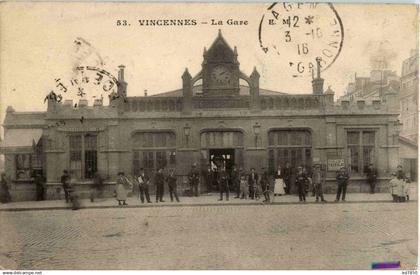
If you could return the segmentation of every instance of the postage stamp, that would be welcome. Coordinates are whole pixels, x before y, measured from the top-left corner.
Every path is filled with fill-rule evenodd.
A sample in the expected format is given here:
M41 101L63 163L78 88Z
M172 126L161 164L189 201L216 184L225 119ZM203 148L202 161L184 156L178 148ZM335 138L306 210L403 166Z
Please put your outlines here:
M288 63L288 67L293 77L308 76L312 74L316 65L316 59L320 59L321 71L328 69L335 61L340 54L343 45L344 37L344 31L341 19L334 6L330 3L274 3L267 8L261 19L258 31L258 38L261 49L267 54L274 58L278 56Z

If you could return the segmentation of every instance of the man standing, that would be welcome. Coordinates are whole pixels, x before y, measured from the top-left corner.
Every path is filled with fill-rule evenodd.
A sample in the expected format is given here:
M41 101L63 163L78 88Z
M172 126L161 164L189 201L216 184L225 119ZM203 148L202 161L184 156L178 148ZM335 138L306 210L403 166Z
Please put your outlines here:
M212 189L213 179L214 174L211 168L211 164L207 165L207 171L206 169L203 173L203 178L204 178L207 190L207 193L211 193Z
M223 200L223 193L226 192L226 200L229 201L229 176L227 172L226 173L226 169L223 165L222 168L218 175L218 180L220 196L219 202Z
M292 171L291 167L289 162L286 162L286 165L283 171L283 178L286 188L285 187L285 192L286 194L290 194L290 182Z
M299 201L302 202L306 202L306 196L305 198L306 190L306 185L308 181L307 177L303 170L303 167L299 165L298 170L296 177L296 183L298 191L299 197Z
M371 163L367 169L366 173L367 181L370 186L370 193L373 194L375 193L375 188L377 176L377 172L376 170L373 166Z
M95 172L93 180L93 187L91 191L90 198L91 202L94 202L95 197L97 198L102 197L103 187L103 180L99 173L100 172Z
M43 176L41 172L35 172L34 183L35 181L37 197L37 201L40 201L44 200L44 189L45 181Z
M191 190L192 194L197 197L199 196L198 190L199 180L199 174L196 168L196 164L194 163L188 177L189 179Z
M255 193L255 188L257 187L258 179L258 174L256 173L254 168L251 168L251 172L248 177L249 195L250 193L251 199L254 199L256 194Z
M265 200L262 202L270 202L270 196L269 191L268 193L270 187L269 176L268 172L264 166L262 169L262 171L263 171L260 182L262 192L263 192Z
M0 189L0 202L2 203L6 203L11 202L11 197L9 189L10 189L10 183L9 179L4 172L2 174L1 172Z
M342 201L345 201L346 191L349 178L349 176L346 170L345 166L342 166L337 174L336 178L338 186L337 191L336 199L335 202L337 202L340 200L340 196L342 192Z
M63 170L63 175L61 177L61 182L62 184L65 197L66 203L68 203L70 198L69 196L70 182L70 176L67 170Z
M147 202L150 203L151 203L149 192L150 179L145 173L143 168L140 168L140 175L138 176L139 188L139 196L142 203L144 203L144 197L146 197Z
M233 165L230 178L231 179L231 183L234 190L236 194L236 197L233 198L240 198L240 185L239 172L236 167L236 165Z
M162 168L159 168L157 173L155 176L156 194L156 203L160 202L164 202L163 198L164 190L164 183L165 181L163 173Z
M171 202L173 202L173 197L175 197L176 201L179 202L181 202L180 201L177 194L177 179L175 175L175 169L171 169L169 174L167 178L168 183L169 191Z
M325 181L325 173L322 171L321 170L320 164L315 164L314 169L312 176L312 180L314 187L316 198L316 202L318 202L320 197L321 201L322 202L328 202L324 199L323 194L323 185Z
M406 190L406 198L407 202L409 199L409 195L408 193L409 187L408 183L410 183L410 181L406 176L403 170L403 169L402 165L398 165L397 168L397 179L401 180L402 185L403 185Z

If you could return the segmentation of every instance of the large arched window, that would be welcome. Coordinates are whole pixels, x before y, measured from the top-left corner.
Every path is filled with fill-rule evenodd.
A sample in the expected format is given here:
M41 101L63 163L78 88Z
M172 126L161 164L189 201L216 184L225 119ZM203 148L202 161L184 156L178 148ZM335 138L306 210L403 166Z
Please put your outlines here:
M146 173L153 174L158 168L175 167L176 163L176 138L174 133L169 131L165 131L163 132L138 132L132 135L133 161L133 171L134 175L139 175L140 168L144 168Z
M286 129L284 130L271 130L268 135L268 140L269 148L268 152L269 164L269 168L272 172L280 164L283 168L288 162L292 168L297 168L300 164L310 170L312 163L312 151L311 153L312 143L311 132L307 130L291 130Z

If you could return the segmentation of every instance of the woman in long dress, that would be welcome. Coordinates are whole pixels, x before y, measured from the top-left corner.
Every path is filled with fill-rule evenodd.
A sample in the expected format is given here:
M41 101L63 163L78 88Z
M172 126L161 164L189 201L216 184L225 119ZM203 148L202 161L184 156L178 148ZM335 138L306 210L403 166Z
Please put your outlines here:
M116 198L118 202L119 205L129 205L126 203L127 197L127 191L125 186L127 185L127 180L125 177L123 172L119 172L118 175L116 190Z
M276 171L274 176L275 180L274 192L274 196L279 195L281 195L280 196L285 194L285 184L283 178L283 174L281 166L279 165L277 170Z

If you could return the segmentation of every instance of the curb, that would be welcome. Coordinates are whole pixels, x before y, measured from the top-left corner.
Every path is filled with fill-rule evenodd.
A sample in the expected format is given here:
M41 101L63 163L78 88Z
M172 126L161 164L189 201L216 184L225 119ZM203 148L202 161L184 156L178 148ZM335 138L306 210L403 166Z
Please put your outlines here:
M337 203L333 201L327 203L305 202L307 203L295 202L275 202L270 204L258 203L228 203L222 202L218 204L214 203L208 203L186 204L179 203L169 204L157 204L133 205L121 206L117 205L95 206L80 206L79 210L88 209L111 209L116 208L123 209L146 208L183 207L204 207L213 206L217 207L222 206L262 206L260 205L269 206L294 205L324 205L347 204L353 204L386 203L395 203L391 200L374 200L376 201L368 200L360 201L353 201L339 202ZM10 208L0 209L0 212L9 212L32 211L37 211L60 210L72 210L72 206L52 206L54 207L24 208ZM405 203L417 202L417 200L411 200Z

